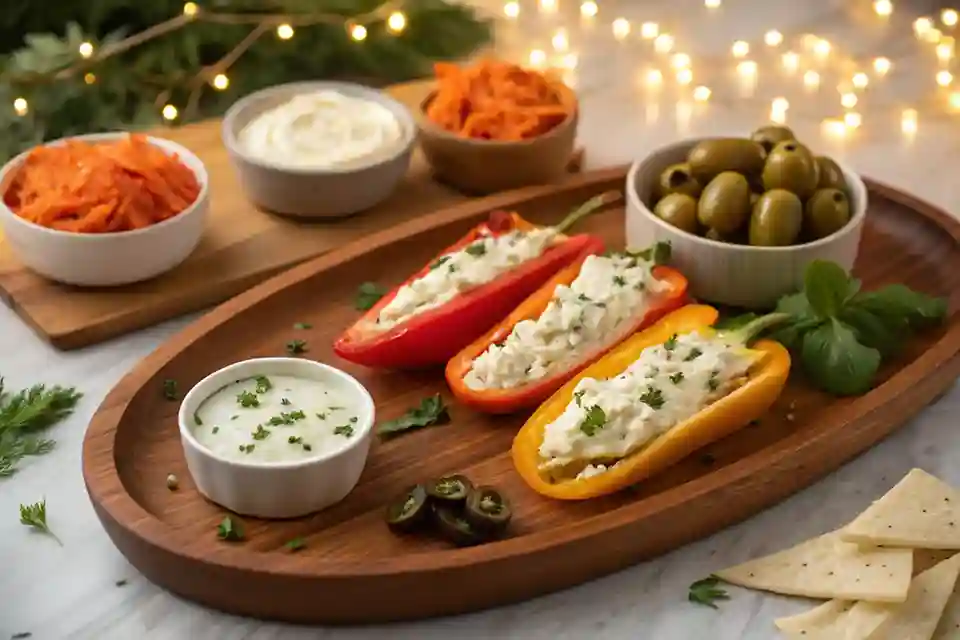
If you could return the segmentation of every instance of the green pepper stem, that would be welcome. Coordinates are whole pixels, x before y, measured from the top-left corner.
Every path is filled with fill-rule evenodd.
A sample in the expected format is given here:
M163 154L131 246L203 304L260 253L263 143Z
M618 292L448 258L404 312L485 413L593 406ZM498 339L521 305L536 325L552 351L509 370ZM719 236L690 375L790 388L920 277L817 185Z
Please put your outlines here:
M558 233L563 233L582 219L596 212L605 206L621 199L622 193L616 190L612 190L600 194L588 200L568 215L558 224L554 226L554 230Z
M750 342L762 332L767 329L782 323L789 319L791 315L787 313L775 312L754 319L745 325L741 327L727 331L719 331L718 335L723 339L730 342L741 343L745 345Z

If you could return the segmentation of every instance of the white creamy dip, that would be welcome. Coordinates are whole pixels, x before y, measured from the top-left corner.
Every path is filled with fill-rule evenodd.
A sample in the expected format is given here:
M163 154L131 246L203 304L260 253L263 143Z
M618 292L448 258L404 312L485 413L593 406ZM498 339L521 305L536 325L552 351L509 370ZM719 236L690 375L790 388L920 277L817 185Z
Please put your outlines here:
M300 168L339 168L386 155L401 143L404 133L400 122L390 110L377 102L347 96L335 91L319 91L312 93L297 95L287 102L259 115L243 128L239 135L239 142L247 153L279 165Z
M265 375L234 382L220 389L204 400L191 418L191 431L200 444L215 454L228 459L247 462L290 462L321 456L344 448L358 435L361 401L350 388L336 380L327 381L280 375Z
M382 308L373 327L382 330L387 330L419 314L442 305L464 292L492 281L502 274L540 255L551 245L557 234L555 230L549 227L523 231L516 230L495 236L488 233L462 249L442 256L435 261L427 273L401 287L394 298Z
M518 322L504 342L491 346L473 361L472 368L465 376L466 386L478 390L516 387L547 376L559 370L566 364L603 345L618 341L633 325L636 318L644 314L650 297L662 291L668 286L651 276L652 262L627 255L616 254L609 256L589 256L583 264L577 277L569 286L558 285L551 300L538 318Z
M666 344L645 348L636 361L621 374L609 379L584 378L576 386L573 398L560 416L546 427L539 451L542 470L562 469L572 477L585 478L603 473L618 461L643 447L656 438L742 385L749 370L757 360L757 354L738 344L731 345L716 337L692 333L671 338Z

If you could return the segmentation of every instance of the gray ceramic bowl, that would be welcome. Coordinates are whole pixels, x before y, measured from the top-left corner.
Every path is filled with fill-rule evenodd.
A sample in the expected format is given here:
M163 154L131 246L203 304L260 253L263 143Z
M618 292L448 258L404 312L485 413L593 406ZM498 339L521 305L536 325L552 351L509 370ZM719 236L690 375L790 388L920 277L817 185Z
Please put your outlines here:
M258 206L280 214L308 218L332 218L348 216L370 208L383 201L392 193L408 171L411 155L417 136L417 125L406 107L380 91L352 83L327 81L314 81L274 86L248 95L234 104L225 115L222 127L222 138L247 197ZM312 169L285 167L247 154L239 143L238 137L243 128L259 115L288 101L297 95L330 89L349 97L377 102L394 114L400 124L403 137L394 154L373 158L368 165L360 162L348 168Z
M851 219L846 226L829 236L808 243L784 247L761 247L723 243L688 233L664 222L653 214L653 194L661 172L671 164L685 162L688 153L701 139L694 139L662 147L631 166L626 179L625 191L627 200L626 223L626 239L629 247L640 248L661 241L670 241L672 249L671 263L687 277L692 295L701 300L739 307L756 308L772 307L782 295L795 292L802 287L804 271L809 263L816 259L833 261L849 272L854 265L867 211L867 191L861 177L840 163L847 184L852 210Z

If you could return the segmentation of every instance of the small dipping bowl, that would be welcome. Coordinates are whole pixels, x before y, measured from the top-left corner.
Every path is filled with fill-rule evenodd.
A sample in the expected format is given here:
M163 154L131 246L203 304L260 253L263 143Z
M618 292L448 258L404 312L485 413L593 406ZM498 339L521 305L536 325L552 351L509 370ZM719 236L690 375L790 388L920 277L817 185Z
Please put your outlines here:
M343 500L355 487L365 466L371 444L375 414L374 402L368 391L351 375L328 365L300 358L259 358L238 362L210 374L194 386L183 399L178 416L181 441L188 469L199 492L209 500L241 515L273 519L295 518L325 509ZM207 399L233 383L258 376L288 376L304 380L311 380L349 390L359 408L356 422L352 424L353 434L342 448L293 461L245 461L227 458L208 449L194 436L195 414ZM283 426L276 426L270 437L284 437Z
M264 209L287 216L307 218L336 218L348 216L373 207L388 198L408 172L412 151L416 143L417 129L413 116L406 107L383 92L357 84L331 81L315 81L276 85L248 95L236 102L226 113L222 125L222 138L243 190L251 201ZM360 158L343 167L315 168L285 166L247 152L239 140L240 132L261 114L285 104L297 96L321 91L333 91L349 98L377 103L390 111L400 125L402 136L396 147L374 155L368 160Z
M200 190L196 200L184 210L171 218L145 228L107 233L78 233L44 227L20 217L4 204L5 195L18 171L33 149L20 154L8 162L0 171L0 222L11 250L25 266L47 279L76 286L104 287L130 284L150 279L173 269L183 262L199 244L204 229L209 206L209 179L203 163L188 149L169 140L147 136L147 142L174 156L195 174ZM58 146L71 139L90 143L113 142L129 136L125 131L68 137L47 143L43 146Z
M433 123L426 114L436 92L430 94L422 103L418 117L421 148L437 179L467 193L481 195L532 185L545 184L556 180L565 174L575 145L579 114L579 105L573 91L564 86L564 99L572 105L572 114L555 127L542 135L528 139L513 141L501 141L470 138L456 135Z

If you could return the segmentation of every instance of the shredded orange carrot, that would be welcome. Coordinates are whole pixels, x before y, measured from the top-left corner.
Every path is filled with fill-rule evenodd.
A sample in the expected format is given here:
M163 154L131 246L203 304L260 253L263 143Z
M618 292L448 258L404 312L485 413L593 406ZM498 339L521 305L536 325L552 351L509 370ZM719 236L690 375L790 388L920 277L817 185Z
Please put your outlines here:
M175 216L189 207L199 195L200 186L194 173L175 156L168 155L141 135L132 134L115 142L89 142L74 140L55 146L41 146L32 151L18 171L4 197L6 205L22 218L48 228L80 233L110 233L144 228Z
M440 127L455 134L471 138L504 141L528 139L542 135L556 127L570 117L576 108L572 94L559 79L552 75L524 69L514 64L486 59L468 67L462 67L449 63L439 63L434 66L439 87L426 112L427 117Z

